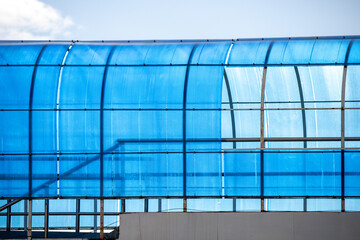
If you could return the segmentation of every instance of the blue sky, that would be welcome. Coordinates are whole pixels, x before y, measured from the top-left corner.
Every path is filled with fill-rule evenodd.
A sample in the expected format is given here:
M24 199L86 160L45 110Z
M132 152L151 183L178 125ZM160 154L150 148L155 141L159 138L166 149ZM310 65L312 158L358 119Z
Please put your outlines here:
M286 0L255 0L251 1L237 0L196 0L153 0L149 1L141 0L12 0L0 0L0 39L63 39L86 40L104 40L153 39L202 39L268 37L349 35L360 35L360 0L301 0L296 1Z

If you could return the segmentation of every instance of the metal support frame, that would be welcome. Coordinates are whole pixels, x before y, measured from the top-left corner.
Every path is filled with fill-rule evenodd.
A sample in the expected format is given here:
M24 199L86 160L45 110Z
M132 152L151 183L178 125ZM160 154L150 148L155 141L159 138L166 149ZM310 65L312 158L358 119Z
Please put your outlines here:
M190 66L197 44L195 44L192 49L190 54L189 57L186 69L186 73L184 82L183 103L183 112L182 116L183 122L182 126L183 138L182 140L183 144L183 191L184 203L186 202L187 190L186 191L187 185L187 177L186 154L187 150L186 145L187 140L186 139L186 115L187 97L187 93L188 83L190 71ZM184 213L186 210L186 208L184 208ZM186 206L186 204L183 205Z
M306 138L307 138L307 133L306 120L306 116L305 107L304 98L301 81L300 74L297 66L294 66L294 69L297 81L299 93L301 108L303 128L303 137ZM307 200L308 199L304 198L304 211L306 211L307 207ZM307 147L307 141L304 141L303 144L304 149L308 148ZM305 163L306 165L306 162Z
M27 235L27 240L31 240L32 238L32 199L29 199L29 204L28 219Z
M345 103L346 87L347 67L348 60L350 51L353 43L353 40L351 40L348 46L345 58L343 72L342 80L341 99L341 146L342 150L341 151L341 197L342 195L341 202L341 211L345 213L345 151L344 153L345 145Z
M12 201L10 200L12 199L8 199L11 201L7 201L8 202L4 205L0 207L0 212L8 208L17 203L21 201L23 199L17 199Z
M97 231L97 215L94 215L94 225L93 230L94 228L94 233L98 232ZM97 213L97 199L94 199L94 212Z
M32 197L32 147L32 118L33 112L31 111L33 107L33 99L35 83L37 68L41 58L44 51L47 46L47 44L45 44L41 49L38 56L37 57L32 75L30 90L29 99L29 112L28 127L29 132L28 139L29 163L28 167L29 173L29 186L28 197Z
M183 212L187 212L187 198L183 198Z
M126 200L125 199L121 199L121 213L125 213L126 211Z
M231 89L229 81L226 70L226 66L224 69L224 79L228 96L229 104L230 109L234 109L232 96L231 91ZM230 110L231 123L232 129L232 138L236 138L236 128L235 119L234 110ZM225 66L228 64L228 60L233 46L233 42L229 48L225 62ZM233 210L235 213L236 209L236 199L233 199ZM236 142L233 142L233 147L235 150L236 146ZM223 160L224 162L224 157Z
M48 238L49 224L49 199L45 199L44 217L44 237L47 238Z
M104 112L105 94L106 82L108 71L108 67L110 62L113 55L114 49L115 51L116 46L113 46L111 49L107 58L106 65L104 71L102 82L101 96L100 111L100 197L103 197L104 187L103 181L104 169L104 158L103 160L104 154Z
M100 239L104 239L104 199L100 199Z
M263 149L265 148L265 139L264 134L265 122L264 124L265 118L264 114L265 110L265 88L266 84L267 66L268 61L271 50L273 45L273 41L271 41L267 51L264 63L265 64L263 70L262 80L261 87L261 95L260 116L260 148ZM260 179L261 185L261 193L260 191L261 199L261 211L265 211L264 204L264 155L263 150L261 150L260 155L260 167L261 177L260 175L261 181Z
M6 224L6 231L10 231L11 229L11 207L10 205L7 209ZM7 199L7 204L10 204L11 202L10 198L8 201Z
M28 207L28 201L26 200L24 200L24 231L27 231L27 221Z
M149 210L149 199L144 199L144 212L148 212Z
M76 199L76 215L75 230L76 232L80 232L80 199Z
M158 212L161 212L162 210L162 199L158 199Z

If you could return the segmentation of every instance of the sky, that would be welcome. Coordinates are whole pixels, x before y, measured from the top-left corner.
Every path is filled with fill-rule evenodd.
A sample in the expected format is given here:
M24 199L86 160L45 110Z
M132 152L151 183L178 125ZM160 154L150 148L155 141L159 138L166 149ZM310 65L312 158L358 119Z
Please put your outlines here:
M0 0L0 40L126 40L179 39L221 39L273 37L360 35L360 0L236 0L113 0Z

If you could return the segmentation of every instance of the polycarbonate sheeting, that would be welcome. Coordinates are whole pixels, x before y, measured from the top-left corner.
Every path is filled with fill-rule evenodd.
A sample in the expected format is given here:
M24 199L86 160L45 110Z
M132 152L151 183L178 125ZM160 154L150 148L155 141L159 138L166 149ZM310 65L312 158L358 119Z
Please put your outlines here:
M29 159L28 155L0 155L0 197L27 197L29 190Z
M304 137L303 128L303 114L301 110L273 110L276 109L286 109L301 108L300 90L301 88L297 79L295 69L294 67L269 67L267 71L265 89L265 103L264 124L264 137ZM267 142L265 147L273 147L274 143ZM288 143L288 148L293 147L294 143Z
M344 188L345 186L345 196L359 196L360 194L360 152L351 152L349 151L344 153L345 161L345 180L344 178L345 183Z
M345 108L360 108L360 66L348 66L347 71L345 101ZM345 109L345 137L358 137L360 134L360 109ZM360 147L360 145L357 144L352 147ZM352 144L354 143L349 143Z
M221 111L220 111L224 70L224 66L191 66L189 72L187 82L186 105L186 109L202 109L204 110L192 111L190 110L186 112L186 139L211 139L219 141L208 143L210 142L186 143L186 151L191 153L186 153L186 196L216 196L221 195L222 188L221 179L221 154L212 152L221 150ZM230 43L224 43L220 44L201 44L196 46L191 59L191 63L195 64L224 64L228 51L230 47Z
M340 152L310 152L264 152L264 196L340 196L341 192L341 156Z
M261 166L260 161L260 153L255 151L256 152L246 152L242 153L232 152L228 152L224 153L224 180L225 196L260 196L261 179L260 178L261 174L260 169Z
M302 39L304 40L299 39L283 41L275 41L272 47L271 52L269 58L268 64L298 64L337 64L344 63L347 50L350 40L348 39L332 39L331 41L324 39L314 39L310 40Z
M119 196L135 197L144 196L144 197L151 196L182 196L183 192L183 157L182 153L165 153L161 154L157 153L151 154L146 153L142 154L105 154L104 159L104 169L106 169L104 175L104 197Z
M4 43L0 43L0 65L34 65L43 46L44 45L40 43L36 44L24 43L19 44L13 43L8 44Z
M265 61L266 55L271 43L272 42L267 40L265 41L241 41L234 43L232 50L229 57L229 64L250 64L248 65L257 64L265 64Z
M234 109L260 109L261 91L261 87L263 68L257 67L227 67L225 69L229 83L232 99ZM260 110L234 110L236 137L241 138L239 137L245 138L260 137ZM246 143L239 142L235 145L240 148L247 147ZM229 129L232 126L226 123L226 125ZM225 101L229 103L229 99ZM228 108L230 108L228 104Z
M59 114L59 149L61 153L76 153L73 155L61 155L59 164L60 182L60 196L100 196L100 106L105 67L101 66L87 67L83 66L79 67L67 66L63 68L60 90L59 106L62 110ZM73 65L106 64L110 52L111 46L84 45L77 45L71 49L66 59L66 64ZM78 153L96 153L89 155L83 155ZM81 168L77 169L79 165Z
M264 162L264 186L261 185L261 154L259 151L247 152L225 152L224 157L225 167L224 171L225 179L225 196L259 196L263 187L264 196L272 197L281 196L341 196L341 151L301 151L297 150L291 151L286 150L274 151L269 151L263 152ZM345 188L349 186L349 191L345 195L358 194L359 187L358 174L358 152L345 152Z
M260 108L263 67L271 42L273 42L268 61L265 91L264 137L268 148L304 148L304 142L270 142L265 138L278 137L305 137L304 125L307 137L341 137L341 92L345 57L351 39L334 38L333 39L259 40L174 43L170 42L102 43L74 43L68 53L69 43L0 43L0 110L0 160L0 196L9 197L27 196L31 184L33 197L55 197L58 193L64 197L131 197L174 196L178 197L221 196L225 179L225 193L229 196L260 196L262 187L265 196L341 196L341 156L340 152L283 152L277 152L221 153L222 148L259 148L259 142L221 143L221 137L260 138ZM355 38L350 51L345 96L345 107L358 108L358 65L359 42ZM345 193L351 196L360 195L358 188L358 152L345 151ZM345 109L345 137L358 137L358 109ZM233 102L233 110L220 110L221 107L230 108L230 99L222 95L225 59L230 54L226 71ZM307 148L340 148L340 141L307 141ZM261 163L264 159L264 185L261 186ZM235 136L232 132L231 113L235 120ZM358 146L356 141L346 141L346 146ZM32 176L29 175L29 158L32 162ZM101 159L105 178L101 179ZM300 96L301 89L304 97L303 105ZM100 194L100 185L104 191Z

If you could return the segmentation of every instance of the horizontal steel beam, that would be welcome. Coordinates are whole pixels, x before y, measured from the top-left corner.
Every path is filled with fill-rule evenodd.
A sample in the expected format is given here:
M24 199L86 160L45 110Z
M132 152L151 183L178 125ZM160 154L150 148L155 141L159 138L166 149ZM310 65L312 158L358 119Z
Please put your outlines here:
M63 109L65 108L59 109L61 108L55 109L46 108L40 109L18 109L12 108L14 109L0 109L0 111L7 112L37 112L50 111L57 112L64 111L62 112L71 111L139 111L137 112L146 111L203 111L258 111L263 110L260 108L191 108L187 109L171 108L106 108L102 109L94 108L69 108ZM274 111L305 110L359 110L360 107L343 107L345 108L337 107L307 107L301 108L303 107L291 108L290 107L284 108L280 108L264 107L264 111Z

